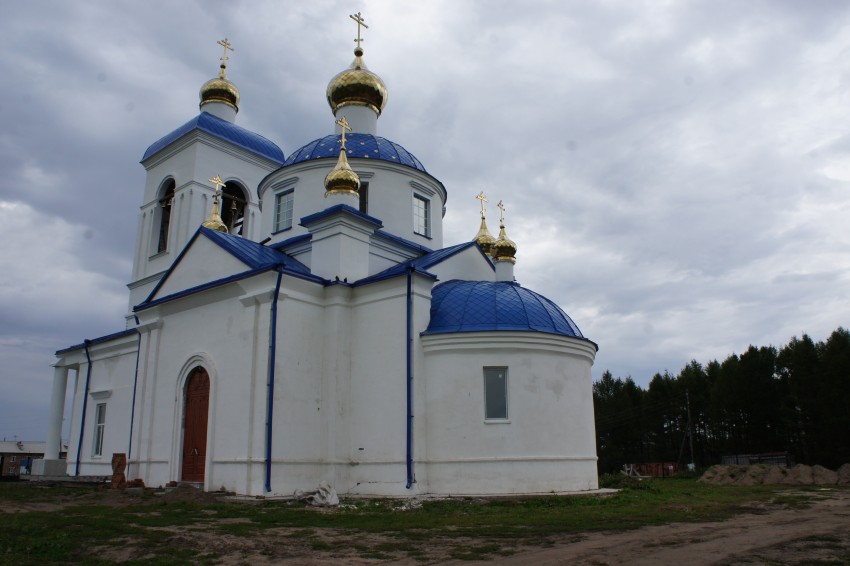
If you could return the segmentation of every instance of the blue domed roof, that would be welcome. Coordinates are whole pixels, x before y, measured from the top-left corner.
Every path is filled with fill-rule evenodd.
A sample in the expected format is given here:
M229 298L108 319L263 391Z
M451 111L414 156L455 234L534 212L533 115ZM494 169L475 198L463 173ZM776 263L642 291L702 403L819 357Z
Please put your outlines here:
M400 145L385 138L369 134L353 133L346 135L347 158L355 158L376 159L405 165L427 173L421 162L412 154ZM290 154L284 163L283 167L306 161L324 158L337 158L340 146L340 135L329 135L313 141L307 144Z
M207 112L202 113L154 143L147 148L143 157L142 162L191 132L196 130L200 130L229 142L235 145L251 151L277 163L283 162L284 154L277 145L260 135L222 119Z
M505 330L542 332L580 338L584 338L577 326L563 310L550 300L513 282L464 281L451 280L433 287L429 325L424 334Z

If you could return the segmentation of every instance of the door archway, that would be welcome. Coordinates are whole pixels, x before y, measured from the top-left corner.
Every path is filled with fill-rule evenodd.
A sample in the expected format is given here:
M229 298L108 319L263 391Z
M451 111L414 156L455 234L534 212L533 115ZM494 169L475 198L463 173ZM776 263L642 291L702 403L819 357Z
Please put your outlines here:
M207 430L209 406L210 382L208 374L204 368L199 366L192 370L185 388L185 402L181 480L189 482L204 482L207 442Z

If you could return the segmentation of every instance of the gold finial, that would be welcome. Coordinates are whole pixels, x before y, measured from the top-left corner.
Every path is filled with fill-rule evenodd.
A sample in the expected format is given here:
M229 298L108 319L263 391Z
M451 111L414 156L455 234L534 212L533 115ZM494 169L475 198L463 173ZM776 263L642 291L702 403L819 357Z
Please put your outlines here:
M484 220L486 210L485 203L489 202L482 190L479 194L473 197L480 201L481 211L481 216Z
M481 209L481 222L479 230L473 239L482 249L485 253L489 255L492 247L496 240L489 231L486 224L485 215L486 211L485 204L488 200L482 190L475 198L480 201Z
M227 233L228 230L221 217L219 211L219 197L221 193L221 187L226 186L218 174L214 177L209 179L209 182L214 184L215 188L212 210L208 218L202 224L203 227Z
M360 12L356 13L358 14L348 16L357 23L357 37L354 41L358 44L356 50L362 51L361 42L366 40L361 38L361 27L368 29L368 27L365 23L365 21L362 17Z
M221 63L219 76L222 80L226 78L226 64L229 58L226 51L234 51L232 45L227 38L222 39L224 40L219 40L217 43L222 46L224 50L223 57L220 58Z
M335 122L341 129L341 150L345 151L346 147L345 145L346 141L346 131L353 131L349 124L345 116L341 118L336 120Z
M507 237L504 222L504 217L505 207L501 199L497 205L500 210L500 232L498 237L491 249L491 253L493 257L494 261L505 261L515 263L517 247L515 243Z

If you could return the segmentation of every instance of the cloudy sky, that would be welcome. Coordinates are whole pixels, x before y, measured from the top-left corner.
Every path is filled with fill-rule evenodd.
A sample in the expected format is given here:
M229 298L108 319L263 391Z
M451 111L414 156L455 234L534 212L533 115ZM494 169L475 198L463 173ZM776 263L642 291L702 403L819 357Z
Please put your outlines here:
M351 63L355 26L347 16L360 10L367 21L365 60L389 87L389 103L379 122L379 134L405 146L448 188L445 245L470 239L478 229L476 192L507 203L508 234L519 245L516 279L559 303L600 347L593 377L607 370L645 385L656 371L678 372L690 359L706 362L755 345L780 345L805 331L818 341L850 320L850 3L836 1L471 1L171 1L3 2L0 115L0 328L0 438L44 439L55 349L123 329L133 244L145 176L139 160L148 145L197 114L197 89L217 72L220 38L228 37L235 47L228 73L243 95L237 123L276 141L287 155L308 141L332 132L333 120L323 94L330 78Z

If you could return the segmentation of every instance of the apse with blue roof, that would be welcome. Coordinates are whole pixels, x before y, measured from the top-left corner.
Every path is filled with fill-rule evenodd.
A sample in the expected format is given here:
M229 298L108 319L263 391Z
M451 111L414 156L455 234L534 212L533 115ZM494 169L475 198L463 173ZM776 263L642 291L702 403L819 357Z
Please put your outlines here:
M150 145L140 160L146 171L145 191L141 207L130 287L130 308L146 298L211 211L215 191L207 180L213 175L220 174L223 182L220 207L222 222L230 232L257 241L265 236L256 188L263 178L283 165L285 155L277 145L262 135L239 126L236 117L241 103L239 90L227 76L227 63L234 48L226 38L218 43L224 51L217 75L203 84L200 90L200 113Z

